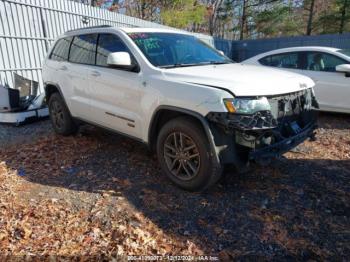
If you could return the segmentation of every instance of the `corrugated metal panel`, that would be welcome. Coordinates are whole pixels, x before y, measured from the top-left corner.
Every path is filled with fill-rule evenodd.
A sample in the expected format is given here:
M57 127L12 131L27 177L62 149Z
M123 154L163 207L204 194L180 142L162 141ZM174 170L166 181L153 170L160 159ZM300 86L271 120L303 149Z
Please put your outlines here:
M108 25L123 27L143 27L170 28L162 25L97 8L75 2L66 0L0 0L0 60L0 83L13 86L13 72L38 82L42 90L41 75L41 65L47 50L57 36L69 30L88 26L109 24ZM200 34L195 35L210 44L215 45L212 37ZM88 24L82 22L85 20L89 20Z
M283 48L299 46L323 46L334 47L344 49L350 49L350 33L339 35L329 35L309 36L287 37L268 39L247 40L243 41L232 41L232 49L233 51L232 58L237 61L242 61L258 54L262 53L276 49Z

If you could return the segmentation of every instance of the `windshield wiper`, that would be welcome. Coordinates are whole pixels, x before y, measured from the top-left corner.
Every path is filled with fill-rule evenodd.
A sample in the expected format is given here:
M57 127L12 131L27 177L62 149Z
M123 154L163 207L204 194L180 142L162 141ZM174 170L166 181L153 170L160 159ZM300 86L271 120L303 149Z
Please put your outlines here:
M213 64L215 65L224 64L228 64L233 62L227 61L205 61L207 62L193 63L179 63L168 65L158 66L161 68L170 68L185 67L196 66L209 65Z
M181 63L175 63L177 64L163 65L158 67L163 68L173 68L182 67L195 66L199 64L195 63L185 63L187 64Z
M207 63L217 65L222 64L229 64L233 62L227 61L211 61Z

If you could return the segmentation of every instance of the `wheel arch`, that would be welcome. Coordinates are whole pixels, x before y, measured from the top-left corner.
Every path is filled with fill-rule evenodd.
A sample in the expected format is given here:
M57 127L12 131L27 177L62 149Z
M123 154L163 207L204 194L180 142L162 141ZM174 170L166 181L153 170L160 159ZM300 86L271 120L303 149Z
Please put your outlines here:
M46 101L48 104L50 98L53 93L59 93L62 98L64 102L68 109L68 106L66 102L65 98L60 87L57 83L50 82L46 82L44 84L44 88Z
M47 101L48 102L50 98L50 97L52 94L58 92L62 97L62 93L60 88L58 84L51 82L45 82L44 85L45 96Z
M214 156L216 164L220 165L220 162L214 141L213 135L210 129L209 123L202 115L197 112L190 110L173 106L159 106L155 111L152 116L150 123L148 134L148 143L150 150L154 152L156 145L157 137L162 126L169 121L175 118L182 116L187 116L193 118L197 122L204 132L208 139L211 148L211 152Z

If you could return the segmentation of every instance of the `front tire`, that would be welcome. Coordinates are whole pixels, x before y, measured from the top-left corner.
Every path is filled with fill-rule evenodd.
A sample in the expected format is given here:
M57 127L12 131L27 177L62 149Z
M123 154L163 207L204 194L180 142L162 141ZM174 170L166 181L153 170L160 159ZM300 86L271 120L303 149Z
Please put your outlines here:
M77 126L74 122L73 118L72 118L68 109L59 93L55 93L50 96L49 103L49 110L51 122L55 132L61 135L67 136L76 133L77 129Z
M162 128L158 136L157 143L157 154L160 165L163 171L173 183L186 190L193 191L201 191L207 189L218 181L221 176L222 170L214 162L212 153L208 141L207 137L199 125L196 124L191 118L185 117L180 117L169 121Z

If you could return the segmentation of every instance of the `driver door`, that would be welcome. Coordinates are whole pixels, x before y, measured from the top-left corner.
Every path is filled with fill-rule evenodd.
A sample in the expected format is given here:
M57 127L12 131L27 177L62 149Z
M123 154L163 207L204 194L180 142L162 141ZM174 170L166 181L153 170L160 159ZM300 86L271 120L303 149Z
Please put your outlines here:
M142 112L140 107L142 94L142 76L141 72L138 72L117 68L108 67L107 60L109 54L115 52L128 52L133 57L131 53L125 44L117 35L108 33L99 34L97 44L96 65L88 70L89 86L89 92L91 104L90 118L94 123L131 136L140 138L141 134Z
M343 59L331 54L320 52L308 52L306 55L306 67L303 71L303 74L308 76L314 80L316 84L314 88L316 96L322 110L335 111L350 112L350 108L348 99L350 96L350 78L346 77L345 73L336 72L336 66L342 64L348 63ZM315 61L319 61L317 65L315 67Z

